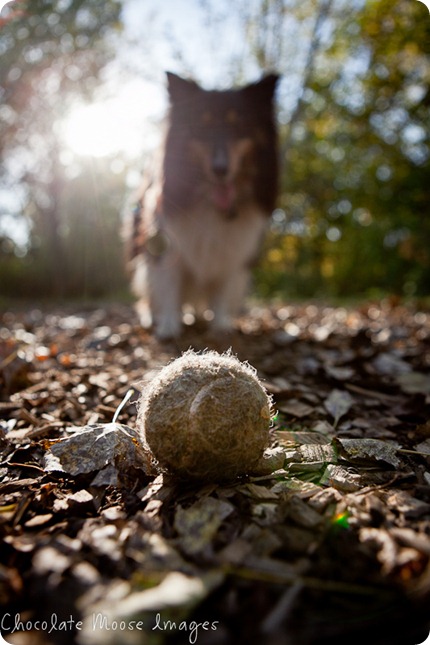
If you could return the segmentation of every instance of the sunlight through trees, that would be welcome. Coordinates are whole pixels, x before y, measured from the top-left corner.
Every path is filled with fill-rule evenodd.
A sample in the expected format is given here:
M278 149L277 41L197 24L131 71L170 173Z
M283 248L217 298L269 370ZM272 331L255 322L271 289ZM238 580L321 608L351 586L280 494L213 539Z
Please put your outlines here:
M262 262L255 274L257 293L266 297L378 295L392 292L406 297L427 295L430 282L429 157L430 87L430 17L424 4L411 0L318 0L278 0L230 3L193 0L182 14L178 5L149 2L144 6L131 0L20 0L4 6L0 18L0 280L2 294L10 296L102 296L127 291L122 264L121 215L130 185L135 183L160 138L167 101L162 81L165 68L194 77L208 87L218 78L222 87L256 79L265 71L275 70L283 75L278 94L282 163L281 191Z

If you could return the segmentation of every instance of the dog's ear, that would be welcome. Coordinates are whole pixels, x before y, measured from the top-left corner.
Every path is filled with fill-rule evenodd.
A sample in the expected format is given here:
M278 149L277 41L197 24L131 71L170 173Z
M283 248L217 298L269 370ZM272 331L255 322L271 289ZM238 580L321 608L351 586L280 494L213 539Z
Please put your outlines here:
M168 83L168 91L171 101L174 102L182 100L189 97L201 88L193 81L182 78L171 72L166 72L167 79Z
M266 98L270 100L273 96L278 82L280 78L279 74L272 73L265 76L259 81L251 84L245 87L245 91L254 93Z

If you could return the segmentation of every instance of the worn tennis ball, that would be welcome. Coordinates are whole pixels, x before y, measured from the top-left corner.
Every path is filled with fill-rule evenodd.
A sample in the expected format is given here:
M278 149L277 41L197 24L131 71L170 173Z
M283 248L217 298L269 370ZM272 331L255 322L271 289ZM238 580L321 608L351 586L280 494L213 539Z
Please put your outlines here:
M255 369L248 364L241 362L231 354L220 354L214 351L199 353L189 350L180 357L164 367L144 391L138 406L137 424L145 441L162 468L181 477L210 481L230 480L251 471L261 457L268 443L271 412L271 400L258 378Z

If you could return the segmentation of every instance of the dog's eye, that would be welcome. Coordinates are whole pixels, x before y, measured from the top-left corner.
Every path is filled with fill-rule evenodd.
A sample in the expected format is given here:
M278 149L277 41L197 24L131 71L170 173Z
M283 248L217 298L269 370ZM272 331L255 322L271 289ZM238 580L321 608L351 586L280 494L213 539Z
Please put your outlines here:
M225 122L232 125L237 123L239 119L238 113L233 108L226 113L225 118Z

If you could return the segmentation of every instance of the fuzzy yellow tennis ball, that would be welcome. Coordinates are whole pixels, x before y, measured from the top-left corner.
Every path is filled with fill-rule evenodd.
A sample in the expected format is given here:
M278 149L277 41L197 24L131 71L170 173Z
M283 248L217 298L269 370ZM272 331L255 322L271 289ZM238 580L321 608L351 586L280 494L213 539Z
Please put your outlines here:
M230 480L240 475L250 472L260 459L268 443L271 411L271 400L258 379L254 368L231 355L209 351L199 354L190 350L164 368L144 391L139 404L137 422L145 440L161 467L182 477L211 481Z

